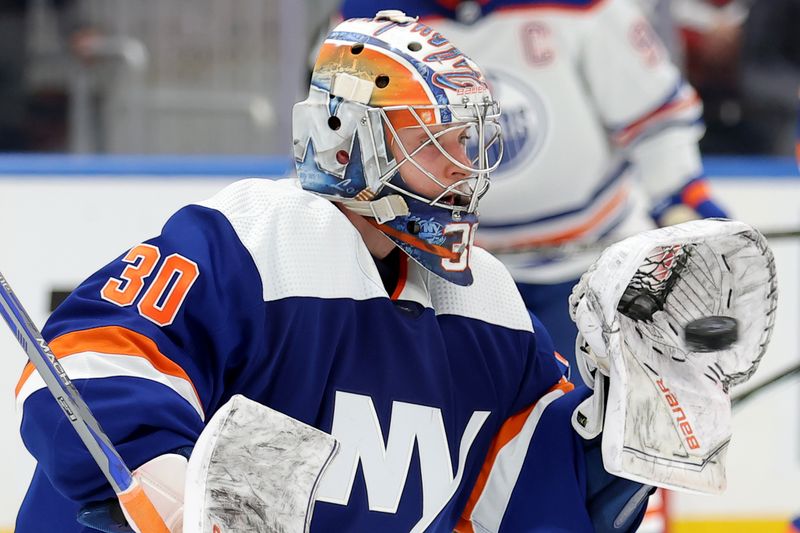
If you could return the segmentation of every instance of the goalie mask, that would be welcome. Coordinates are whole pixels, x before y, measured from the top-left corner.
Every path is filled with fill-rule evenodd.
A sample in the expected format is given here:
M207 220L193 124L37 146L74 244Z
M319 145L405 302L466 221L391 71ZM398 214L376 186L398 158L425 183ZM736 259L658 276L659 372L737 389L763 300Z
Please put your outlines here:
M323 43L313 71L308 99L295 105L293 115L294 153L298 177L303 188L339 203L368 220L424 268L458 285L471 285L469 255L478 221L477 204L489 187L489 175L499 164L502 152L498 105L492 98L480 69L440 34L398 11L380 11L374 19L345 20L330 32Z

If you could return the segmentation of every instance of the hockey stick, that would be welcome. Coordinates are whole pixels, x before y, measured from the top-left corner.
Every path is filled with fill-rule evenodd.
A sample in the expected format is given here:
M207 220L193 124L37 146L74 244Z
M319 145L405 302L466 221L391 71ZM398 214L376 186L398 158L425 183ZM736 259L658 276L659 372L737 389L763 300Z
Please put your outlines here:
M592 253L599 254L608 247L625 237L620 237L614 240L608 239L592 242L568 242L563 244L541 245L531 245L509 246L486 248L493 254L519 254L532 253L545 258L559 258L573 254L584 253ZM800 229L788 229L786 230L779 230L763 231L762 233L767 240L776 240L796 238L800 237Z
M761 392L765 389L781 381L794 375L800 374L800 364L797 364L777 374L744 392L737 394L731 398L731 406L734 408L740 407L741 403L751 398L755 394Z
M132 522L141 533L169 533L169 530L138 482L133 476L94 417L44 339L20 303L4 276L0 272L0 312L55 399L60 406L113 489Z

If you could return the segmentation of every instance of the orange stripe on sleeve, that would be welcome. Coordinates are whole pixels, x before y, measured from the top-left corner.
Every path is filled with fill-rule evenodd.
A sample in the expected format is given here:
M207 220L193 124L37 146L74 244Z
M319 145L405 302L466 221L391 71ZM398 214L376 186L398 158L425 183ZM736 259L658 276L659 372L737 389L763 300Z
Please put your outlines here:
M15 389L15 397L18 396L21 389L24 384L35 370L35 368L31 362L29 361L25 366L18 382Z
M148 360L153 367L163 374L182 379L189 383L198 399L199 395L187 373L177 364L161 353L156 344L152 339L129 329L117 326L106 326L62 334L48 344L58 360L78 353L89 352L140 357ZM15 389L16 397L35 369L30 361L26 366Z
M662 117L662 116L684 110L700 103L700 99L698 95L695 91L690 91L692 92L681 99L669 102L646 116L639 119L615 135L618 144L622 145L626 145L649 125Z
M507 419L491 443L488 453L459 522L454 531L458 533L474 533L470 518L476 504L484 489L499 452L506 445L520 433L527 419L537 404L537 402ZM549 389L548 393L559 389L565 393L574 390L574 385L562 377L554 386Z
M708 184L705 180L697 180L690 184L682 191L681 196L682 202L690 207L695 208L710 198L710 188Z
M569 361L565 358L558 352L554 350L554 355L557 360L558 361L562 364L568 367L570 366Z
M511 242L503 246L503 248L523 248L535 246L550 246L562 244L579 238L585 235L590 231L598 226L616 212L617 208L624 204L630 193L628 186L622 186L600 209L589 218L574 226L568 229L535 237L531 239L524 239ZM491 245L486 248L492 250ZM479 245L484 246L479 240Z
M470 520L466 519L462 516L459 520L455 528L454 529L454 533L475 533L475 531Z

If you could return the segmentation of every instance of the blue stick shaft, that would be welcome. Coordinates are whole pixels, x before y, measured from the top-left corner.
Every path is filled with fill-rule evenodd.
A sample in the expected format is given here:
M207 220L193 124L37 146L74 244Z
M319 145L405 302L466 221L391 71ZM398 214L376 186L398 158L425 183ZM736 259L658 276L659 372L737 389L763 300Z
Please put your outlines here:
M117 494L125 491L132 485L133 479L130 472L58 361L49 346L16 297L5 277L0 272L0 314L8 325L50 391L70 421L84 444Z

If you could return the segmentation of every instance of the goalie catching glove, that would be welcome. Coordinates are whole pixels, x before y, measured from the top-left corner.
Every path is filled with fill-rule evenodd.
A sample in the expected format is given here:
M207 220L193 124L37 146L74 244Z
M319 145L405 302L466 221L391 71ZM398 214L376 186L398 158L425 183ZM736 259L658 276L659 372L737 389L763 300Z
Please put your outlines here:
M641 233L609 247L581 278L570 298L570 313L580 332L577 342L578 369L594 393L573 412L573 427L585 438L593 438L602 431L602 456L606 471L621 477L666 488L718 494L726 488L725 457L731 434L730 387L750 379L766 349L773 327L778 294L774 259L763 235L744 223L721 219L706 219ZM699 352L696 344L686 345L685 326L705 317L729 317L721 322L738 324L738 341ZM709 346L714 347L714 336L727 333L708 330Z

